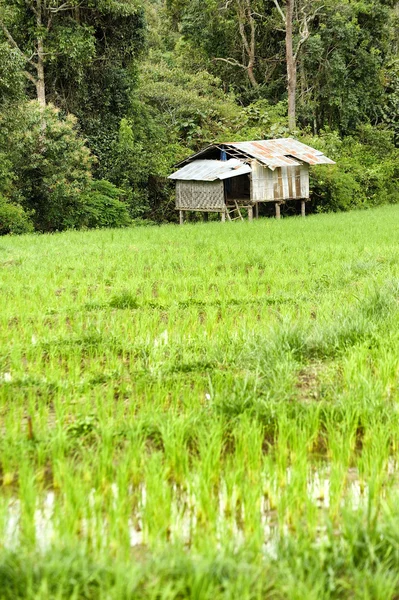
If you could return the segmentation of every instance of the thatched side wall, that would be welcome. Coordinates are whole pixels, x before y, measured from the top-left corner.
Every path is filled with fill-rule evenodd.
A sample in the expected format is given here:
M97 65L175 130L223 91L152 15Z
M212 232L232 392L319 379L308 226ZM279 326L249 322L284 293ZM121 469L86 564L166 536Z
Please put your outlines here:
M176 187L176 209L183 210L223 211L225 207L224 194L224 188L223 181L205 182L207 181L182 181L178 180Z

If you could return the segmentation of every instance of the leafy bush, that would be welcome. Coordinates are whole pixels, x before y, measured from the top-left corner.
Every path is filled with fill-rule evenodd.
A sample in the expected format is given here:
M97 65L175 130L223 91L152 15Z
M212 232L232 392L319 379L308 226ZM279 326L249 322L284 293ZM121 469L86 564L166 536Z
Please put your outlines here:
M12 192L13 188L13 182L15 179L15 175L12 170L12 163L4 152L0 152L0 194L7 196Z
M16 48L11 48L8 42L0 41L0 106L20 100L23 96L24 84L23 66L25 62Z
M3 196L0 195L0 235L11 234L19 234L33 232L33 224L30 219L28 214L23 209L21 206L12 204L6 200Z
M82 193L90 184L93 159L89 150L77 133L75 116L69 115L64 119L58 110L50 105L44 109L35 102L20 104L17 109L8 111L0 121L0 144L13 173L12 188L9 193L11 199L20 202L25 210L33 211L33 221L36 229L42 231L62 230L72 226L79 226L79 211Z
M352 136L341 139L336 132L324 132L318 136L300 138L306 143L321 150L337 163L337 167L323 166L311 170L310 178L311 190L311 197L318 212L348 210L355 208L366 208L388 203L396 203L399 199L399 151L394 145L392 132L367 125L360 127L356 137Z
M82 205L78 212L81 218L80 225L91 228L114 227L123 227L127 226L132 222L126 204L119 199L124 195L124 191L118 188L108 181L101 180L91 182L88 190L83 194L81 199ZM76 221L76 214L74 220Z
M76 119L72 115L62 118L60 112L50 105L43 110L35 101L23 105L8 113L8 119L0 120L0 141L4 150L0 155L0 193L8 197L13 201L13 205L7 205L7 213L24 216L24 210L31 213L35 228L40 231L61 230L71 228L121 227L129 225L131 220L126 203L120 200L126 193L107 181L93 181L91 177L91 168L94 160L85 144L76 131Z

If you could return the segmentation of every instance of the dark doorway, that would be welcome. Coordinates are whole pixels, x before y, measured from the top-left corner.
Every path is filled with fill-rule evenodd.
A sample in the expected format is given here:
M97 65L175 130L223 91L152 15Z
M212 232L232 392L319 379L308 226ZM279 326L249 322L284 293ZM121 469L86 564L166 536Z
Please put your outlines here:
M239 203L245 204L249 204L250 200L250 180L247 174L231 178L225 180L224 185L226 201L236 200Z

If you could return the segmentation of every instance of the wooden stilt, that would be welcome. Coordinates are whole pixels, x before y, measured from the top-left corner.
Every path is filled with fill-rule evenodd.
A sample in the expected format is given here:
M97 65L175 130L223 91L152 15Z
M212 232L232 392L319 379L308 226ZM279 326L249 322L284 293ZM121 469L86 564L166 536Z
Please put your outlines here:
M253 208L254 207L250 206L248 208L248 220L251 221L253 220Z
M301 216L304 217L305 217L306 213L306 202L305 200L301 200Z
M258 219L259 217L259 205L258 201L255 205L255 218Z
M184 223L184 213L181 209L179 212L179 221L180 225L183 225Z
M224 222L226 221L226 212L224 211L222 212L221 213L221 221Z
M204 212L203 214L203 218L204 222L208 222L209 218L209 214L208 212Z
M281 203L277 202L275 204L276 215L276 219L280 219L281 215L280 208L280 204Z

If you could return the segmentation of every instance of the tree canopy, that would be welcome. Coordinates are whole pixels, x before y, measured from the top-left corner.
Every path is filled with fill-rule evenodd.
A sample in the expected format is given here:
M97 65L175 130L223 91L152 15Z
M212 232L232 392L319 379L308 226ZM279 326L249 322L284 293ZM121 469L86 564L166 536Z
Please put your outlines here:
M1 233L33 227L41 231L90 226L123 225L136 217L157 220L174 219L173 190L165 178L178 160L211 141L258 139L293 135L329 152L339 167L312 179L312 195L319 210L338 209L397 201L399 118L399 4L390 0L0 0L0 209ZM109 220L96 218L108 206L113 215ZM8 230L3 215L9 214Z

